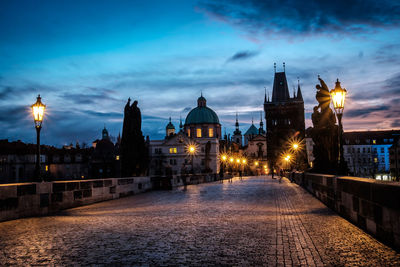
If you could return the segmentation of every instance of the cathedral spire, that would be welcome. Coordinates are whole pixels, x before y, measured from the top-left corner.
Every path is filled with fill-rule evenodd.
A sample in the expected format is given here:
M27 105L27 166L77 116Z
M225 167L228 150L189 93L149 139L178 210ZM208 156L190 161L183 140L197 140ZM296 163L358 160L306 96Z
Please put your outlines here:
M297 98L298 100L303 101L303 99L301 91L299 77L298 79L298 83Z
M265 89L264 104L267 103L267 91L266 87L264 87Z
M239 125L238 118L238 114L236 111L236 123L235 124L236 130L239 130Z

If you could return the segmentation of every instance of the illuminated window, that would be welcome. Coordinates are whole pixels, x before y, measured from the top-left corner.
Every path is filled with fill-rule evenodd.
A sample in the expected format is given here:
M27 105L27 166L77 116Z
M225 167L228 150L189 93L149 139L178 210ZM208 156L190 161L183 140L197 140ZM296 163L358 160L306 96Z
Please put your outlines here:
M214 135L213 128L209 128L209 137L213 137Z
M45 167L45 168L46 173L49 169L49 166L47 164Z
M201 128L197 128L197 136L198 138L202 137L202 133Z
M373 140L373 144L376 144L376 140Z
M118 154L116 157L116 160L119 160L120 158L120 156Z
M374 158L374 162L377 163L378 161L378 159L376 158Z
M171 148L169 148L169 153L172 154L176 154L177 152L177 148L175 147Z
M190 129L189 130L188 128L187 133L190 138Z

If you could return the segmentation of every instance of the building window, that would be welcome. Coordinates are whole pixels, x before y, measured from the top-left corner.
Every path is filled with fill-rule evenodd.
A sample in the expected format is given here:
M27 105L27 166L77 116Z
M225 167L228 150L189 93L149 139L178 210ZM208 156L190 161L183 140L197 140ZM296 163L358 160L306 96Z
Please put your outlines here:
M376 158L374 158L374 162L377 163L378 161L378 159Z
M369 149L368 147L367 152L370 153L370 148Z
M213 137L214 135L214 133L213 128L209 128L209 137Z
M169 153L172 154L176 154L177 152L177 148L175 147L171 147L173 148L169 148Z
M376 140L373 140L373 144L376 144Z
M381 147L381 153L384 153L384 147Z
M202 132L201 128L198 128L196 129L197 133L197 137L200 138L202 137Z
M190 129L189 130L188 128L187 133L190 138Z
M364 146L362 150L363 152L364 154L365 152L365 148Z
M357 153L360 153L360 148L357 148Z
M155 154L161 154L162 153L162 149L160 148L155 148Z

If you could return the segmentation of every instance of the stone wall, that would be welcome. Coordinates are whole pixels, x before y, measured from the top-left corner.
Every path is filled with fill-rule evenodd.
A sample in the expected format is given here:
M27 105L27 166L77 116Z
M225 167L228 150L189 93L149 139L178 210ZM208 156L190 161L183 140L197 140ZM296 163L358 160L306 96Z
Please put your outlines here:
M337 212L342 216L368 232L372 234L382 241L400 251L400 182L385 182L372 179L351 177L337 177L332 175L328 175L307 173L296 173L294 177L296 182L314 195L326 205Z
M150 190L153 188L151 181L149 177L135 177L131 178L116 178L89 180L59 181L36 183L0 184L0 221L15 219L23 217L46 215L60 210L118 198Z

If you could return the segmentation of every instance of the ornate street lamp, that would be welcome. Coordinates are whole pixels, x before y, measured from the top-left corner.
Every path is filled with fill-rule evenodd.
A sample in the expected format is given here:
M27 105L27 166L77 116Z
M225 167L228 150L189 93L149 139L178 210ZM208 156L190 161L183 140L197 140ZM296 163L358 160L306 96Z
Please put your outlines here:
M37 135L37 140L36 159L35 172L36 178L39 182L41 180L41 176L40 171L41 173L40 164L40 131L42 127L42 124L45 110L46 106L41 102L41 98L40 95L38 95L36 103L34 103L31 107L35 125L35 127Z
M340 169L341 163L342 152L341 154L342 147L342 135L343 131L342 124L342 119L345 101L345 99L347 92L345 88L341 88L341 86L339 80L337 79L336 83L335 88L330 91L331 98L337 118L338 118L338 151L339 149L338 156L338 166Z
M191 164L192 170L191 169L192 173L193 175L194 173L194 156L195 156L197 152L197 148L196 144L189 144L186 146L186 150L190 157Z

